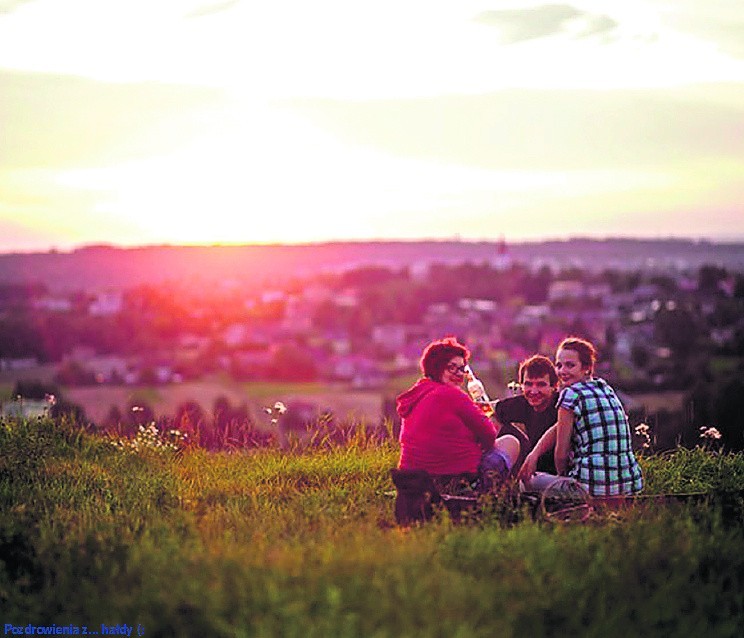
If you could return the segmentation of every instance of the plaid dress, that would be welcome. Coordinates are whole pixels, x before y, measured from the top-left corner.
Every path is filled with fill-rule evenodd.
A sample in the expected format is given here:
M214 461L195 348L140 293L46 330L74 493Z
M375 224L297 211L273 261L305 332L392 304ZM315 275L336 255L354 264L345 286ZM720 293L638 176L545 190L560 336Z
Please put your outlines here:
M614 391L603 379L594 378L565 387L559 395L557 406L573 412L575 419L571 442L571 457L568 475L584 485L593 496L608 496L637 493L643 489L643 479L640 467L632 451L630 428L622 405Z

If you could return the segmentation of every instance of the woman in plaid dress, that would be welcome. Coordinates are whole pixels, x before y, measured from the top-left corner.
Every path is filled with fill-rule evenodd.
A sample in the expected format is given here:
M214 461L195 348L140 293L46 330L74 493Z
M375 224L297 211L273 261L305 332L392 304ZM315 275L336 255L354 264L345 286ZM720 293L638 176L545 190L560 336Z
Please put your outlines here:
M579 482L594 496L613 496L638 493L643 487L642 473L632 450L630 429L624 409L613 389L602 379L593 377L596 354L594 346L586 340L570 337L561 341L556 354L556 369L562 388L557 401L558 422L544 435L524 462L520 477L528 483L534 475L536 460L542 453L554 447L555 464L559 474L566 474Z

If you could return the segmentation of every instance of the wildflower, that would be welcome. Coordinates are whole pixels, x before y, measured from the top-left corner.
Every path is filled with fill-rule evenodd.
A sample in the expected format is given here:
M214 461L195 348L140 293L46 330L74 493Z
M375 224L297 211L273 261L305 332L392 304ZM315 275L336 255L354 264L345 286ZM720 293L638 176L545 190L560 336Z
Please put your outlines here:
M53 394L46 393L48 394L45 394L45 400L49 405L50 407L55 405L57 402L56 396Z
M508 390L513 394L511 395L516 395L520 393L521 389L521 388L520 384L516 381L512 381L507 384L507 386Z
M644 450L650 448L651 441L650 432L650 426L645 423L641 423L634 428L634 432L642 441L641 446Z
M131 409L132 412L140 412L144 411L144 408L140 406L133 406Z
M271 425L278 425L279 417L283 415L287 412L288 408L282 401L277 401L270 407L264 407L263 410L270 417L270 421Z
M169 451L178 452L179 448L178 442L185 439L187 435L177 430L173 429L166 432L160 432L155 422L151 422L146 426L142 425L138 426L138 431L134 438L128 440L122 439L111 444L123 451L127 451L134 454L142 452L151 451L161 454ZM166 439L169 436L176 440L175 441Z
M704 426L700 428L700 438L706 440L720 440L722 437L722 435L718 429L714 427L706 427Z

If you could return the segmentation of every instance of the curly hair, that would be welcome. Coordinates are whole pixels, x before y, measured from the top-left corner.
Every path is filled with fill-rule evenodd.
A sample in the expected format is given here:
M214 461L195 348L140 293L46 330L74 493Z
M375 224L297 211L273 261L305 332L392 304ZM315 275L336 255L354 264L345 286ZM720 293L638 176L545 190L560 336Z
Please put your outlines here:
M449 362L453 357L460 356L467 362L470 355L469 349L457 341L455 337L447 337L440 340L434 341L427 345L420 361L420 367L424 376L436 381L440 382L445 369Z

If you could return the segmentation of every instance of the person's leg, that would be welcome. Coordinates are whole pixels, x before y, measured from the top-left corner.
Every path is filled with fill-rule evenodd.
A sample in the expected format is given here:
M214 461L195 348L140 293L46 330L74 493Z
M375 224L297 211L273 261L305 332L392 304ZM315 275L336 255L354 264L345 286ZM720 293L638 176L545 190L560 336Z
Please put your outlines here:
M513 466L519 457L520 449L520 442L514 435L506 435L496 438L493 449L501 453L504 457L510 470Z
M531 478L526 481L523 481L524 490L532 492L542 492L554 481L559 478L559 476L543 472L536 472Z
M481 478L482 488L486 490L491 489L496 484L509 477L511 468L518 457L520 445L518 440L512 434L498 438L495 442L494 447L483 455L479 471Z

